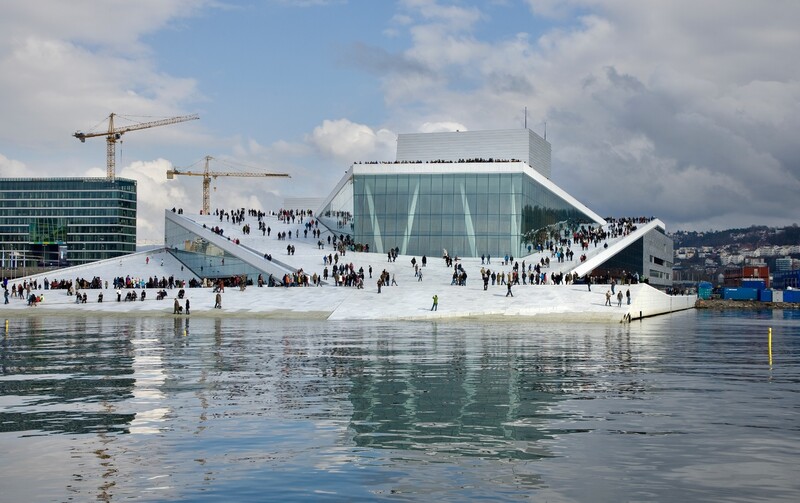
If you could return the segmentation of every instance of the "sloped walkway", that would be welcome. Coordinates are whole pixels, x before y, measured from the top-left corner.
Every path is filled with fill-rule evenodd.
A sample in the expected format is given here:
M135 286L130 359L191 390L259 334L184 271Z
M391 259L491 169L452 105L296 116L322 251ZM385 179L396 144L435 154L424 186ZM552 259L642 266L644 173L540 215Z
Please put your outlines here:
M428 265L422 269L422 282L415 277L410 256L402 256L389 263L385 254L348 252L340 260L365 269L364 289L326 285L320 287L262 288L252 286L243 291L228 289L223 293L222 309L213 309L215 295L210 288L186 288L186 296L190 300L192 316L243 316L345 320L455 320L469 318L500 320L521 320L611 323L693 308L695 296L670 296L645 284L618 287L631 292L632 305L612 299L612 306L605 306L605 294L610 285L595 284L589 291L586 285L515 285L508 297L506 285L491 285L484 291L480 275L481 266L508 273L512 266L499 264L497 259L483 266L479 257L459 260L468 274L467 286L451 286L452 271L440 257L427 257ZM270 216L265 220L272 230L269 238L257 231L256 219L250 217L237 227L212 216L182 215L200 225L224 227L227 237L239 239L242 246L260 254L269 253L289 267L301 268L308 273L323 273L323 255L335 253L327 243L327 233L323 232L324 249L318 249L316 238L297 238L297 231L304 232L302 223L285 224ZM155 301L157 289L147 289L145 301L117 302L113 287L87 291L88 303L78 304L62 290L37 290L45 299L38 307L29 307L23 299L11 299L10 304L2 307L5 315L55 313L171 316L177 289L169 290L167 299ZM99 277L111 286L114 277L148 278L173 276L187 282L195 276L170 254L162 249L30 277L42 283L46 276L49 280ZM611 250L624 239L637 237L633 235L609 241L608 249L589 250L587 262ZM378 294L377 277L384 269L395 279L399 286L382 287ZM547 272L580 270L581 264L575 262L553 263ZM293 240L276 240L276 232L293 232ZM534 254L516 259L537 262L543 255ZM431 311L433 294L439 296L438 311ZM240 230L245 223L250 223L251 235L244 235ZM287 244L295 245L295 254L290 256L286 251ZM105 302L97 303L97 297L102 291ZM370 266L373 270L371 279L368 271Z

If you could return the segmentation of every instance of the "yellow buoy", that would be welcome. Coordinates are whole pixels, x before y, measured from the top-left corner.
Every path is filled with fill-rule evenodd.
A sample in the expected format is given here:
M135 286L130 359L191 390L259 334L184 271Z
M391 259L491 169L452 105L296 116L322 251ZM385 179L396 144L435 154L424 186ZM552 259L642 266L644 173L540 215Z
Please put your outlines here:
M768 330L768 348L769 364L771 367L773 363L772 352L772 330L771 326Z

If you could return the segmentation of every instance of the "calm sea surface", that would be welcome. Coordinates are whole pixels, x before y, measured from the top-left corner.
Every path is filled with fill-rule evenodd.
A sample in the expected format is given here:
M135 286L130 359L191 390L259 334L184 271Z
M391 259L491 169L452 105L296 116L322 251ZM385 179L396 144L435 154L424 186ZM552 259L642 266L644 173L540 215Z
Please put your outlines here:
M10 319L0 346L0 501L363 501L367 500L438 501L800 501L800 311L725 313L690 311L626 325L451 322L444 323L291 321L197 318L50 317ZM768 328L773 334L773 365L768 365Z

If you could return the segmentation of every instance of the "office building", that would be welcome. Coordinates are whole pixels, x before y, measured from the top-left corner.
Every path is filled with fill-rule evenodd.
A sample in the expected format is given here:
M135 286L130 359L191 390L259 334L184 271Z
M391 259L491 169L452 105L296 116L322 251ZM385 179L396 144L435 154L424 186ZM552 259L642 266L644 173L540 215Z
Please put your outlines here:
M0 178L0 246L3 268L76 265L115 257L134 252L136 248L137 187L135 180L120 178L109 180L105 178Z

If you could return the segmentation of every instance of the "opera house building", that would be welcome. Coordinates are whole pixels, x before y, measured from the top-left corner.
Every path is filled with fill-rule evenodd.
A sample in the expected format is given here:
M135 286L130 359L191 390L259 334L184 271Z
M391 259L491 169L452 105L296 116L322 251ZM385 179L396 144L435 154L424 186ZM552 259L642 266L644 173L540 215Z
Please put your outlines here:
M599 228L608 222L550 180L551 148L547 141L528 129L402 134L398 137L396 162L359 162L352 165L325 199L316 201L320 206L288 209L312 209L321 224L353 245L356 250L387 254L436 257L490 257L496 261L506 256L522 259L537 252L537 247L564 239L568 241L579 229ZM599 246L582 261L578 244L571 245L575 257L567 271L574 275L615 276L634 273L642 280L661 288L671 286L673 245L660 220L648 219L633 227L633 231ZM292 268L276 257L266 262L259 253L243 253L242 247L231 245L226 238L198 228L190 219L167 212L165 244L172 253L201 277L209 275L211 266L215 275L245 274L251 276L270 274L280 277Z
M403 255L412 255L478 257L485 255L493 257L524 257L542 243L584 225L597 226L605 224L605 220L550 180L551 148L547 141L529 129L406 134L399 135L396 162L358 163L352 165L326 200L317 217L332 231L352 237L353 242L368 246L370 251L381 253L396 250ZM664 233L663 223L641 239L608 257L604 267L638 272L655 285L671 283L672 240Z

